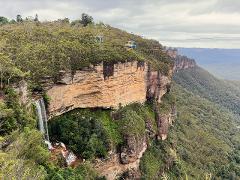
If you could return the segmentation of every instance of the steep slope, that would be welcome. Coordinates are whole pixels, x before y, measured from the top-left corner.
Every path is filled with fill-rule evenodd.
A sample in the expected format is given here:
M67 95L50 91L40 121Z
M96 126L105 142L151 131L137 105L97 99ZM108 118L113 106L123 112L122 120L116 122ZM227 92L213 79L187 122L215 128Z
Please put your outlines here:
M188 90L196 95L198 95L211 101L221 105L230 110L238 115L240 115L240 96L239 89L236 84L232 83L228 83L227 81L223 81L216 78L205 70L199 67L195 67L195 68L188 69L183 71L179 71L174 77L175 82Z
M240 165L238 159L239 155L240 132L237 127L236 120L236 116L230 112L225 108L198 96L186 90L182 86L175 84L172 92L175 94L177 100L176 104L178 111L178 116L175 124L171 131L172 141L177 143L177 153L183 161L184 170L189 176L194 178L198 177L200 178L207 174L211 174L214 176L218 176L222 178L229 178L235 175L240 176L239 171Z
M48 157L39 163L38 159L34 163L38 166L43 165L45 174L43 176L50 179L65 179L67 172L78 179L93 179L99 175L105 176L109 179L117 178L130 171L135 179L140 177L139 170L140 159L147 147L148 139L166 139L169 125L172 120L172 106L167 107L165 113L160 113L159 108L162 96L170 91L170 86L173 70L173 62L164 49L157 41L144 39L138 36L101 24L95 24L85 27L80 27L64 22L48 22L42 23L24 22L0 27L0 47L3 51L0 55L0 60L4 61L1 65L1 87L0 92L2 101L0 110L9 111L8 117L3 119L6 124L2 133L4 137L3 143L10 141L2 151L12 157L8 149L12 141L5 135L11 133L19 127L19 136L27 125L31 130L38 127L40 131L38 135L42 141L41 148L46 143L51 153L47 153ZM10 107L6 98L9 94L9 89L16 94L15 102L21 105L19 112ZM30 110L32 123L23 123L20 115L22 109ZM136 43L138 48L131 48L124 46L127 41ZM100 34L105 39L99 43L97 38ZM76 160L73 164L68 163L68 158ZM79 167L73 169L67 167L71 165ZM92 173L92 165L98 173ZM22 111L23 117L27 119L25 111ZM31 154L24 149L23 158L25 154ZM65 143L67 147L58 143L58 141ZM51 144L48 137L48 126L50 136ZM37 115L33 111L37 109ZM9 125L9 119L13 122ZM48 151L46 145L44 150ZM181 66L186 66L183 62Z
M225 108L217 104L188 91L180 85L173 83L171 94L176 97L177 116L173 125L170 129L168 140L161 142L153 141L151 145L144 154L140 164L142 175L145 179L155 179L160 176L171 179L177 179L181 178L196 179L216 178L225 179L238 179L240 176L240 151L239 147L240 139L240 131L236 122L236 115L235 115ZM167 103L165 100L163 103Z
M0 111L4 116L0 116L4 128L1 134L5 137L1 139L1 162L7 167L12 160L17 161L17 168L23 167L24 171L36 173L40 179L95 179L99 176L104 176L108 179L120 178L125 179L137 179L141 176L146 179L156 179L161 176L176 179L187 175L194 179L209 175L227 178L233 176L239 176L239 159L238 155L239 133L236 117L239 113L239 99L237 85L232 83L228 84L216 79L199 68L195 68L195 61L165 49L157 42L153 40L148 40L102 24L80 27L73 27L69 23L59 22L49 23L24 23L0 28L0 48L4 50L0 57L4 64L1 69L6 70L2 78ZM35 106L31 103L40 97L44 99L49 112L53 117L49 122L49 134L54 146L50 154L43 142L43 134L35 130L37 126L37 118L34 112ZM79 157L73 166L80 164L77 168L67 168L65 155L71 151ZM138 49L128 49L123 45L130 39L136 41ZM174 84L171 92L171 79L174 69L177 73L175 77L178 84ZM45 110L37 108L40 112L39 119L43 121L42 116L46 117ZM104 42L98 42L96 38L101 33L104 37ZM17 87L20 80L24 80L28 83L23 83L24 88ZM11 166L12 177L16 177L15 166ZM27 106L18 99L24 95L23 102L28 101ZM0 177L5 177L7 169L1 172ZM58 141L64 142L68 148L59 145ZM13 133L14 137L5 135L10 134L16 129L20 131ZM177 124L172 123L177 114ZM176 59L175 67L171 59ZM43 170L30 171L38 168ZM175 106L176 101L178 113ZM165 141L169 133L169 138Z

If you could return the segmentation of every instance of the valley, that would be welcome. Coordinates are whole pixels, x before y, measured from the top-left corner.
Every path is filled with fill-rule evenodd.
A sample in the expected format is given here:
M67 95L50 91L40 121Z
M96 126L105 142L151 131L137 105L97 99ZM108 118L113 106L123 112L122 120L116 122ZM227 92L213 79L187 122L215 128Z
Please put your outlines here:
M141 37L102 23L94 23L89 16L86 25L84 19L69 22L65 19L47 22L33 21L24 21L13 23L7 23L0 26L0 75L1 79L0 96L0 179L45 179L50 180L61 179L88 180L139 179L240 179L240 108L240 85L238 81L217 78L199 66L197 62L191 57L181 55L177 50L163 46L158 41Z

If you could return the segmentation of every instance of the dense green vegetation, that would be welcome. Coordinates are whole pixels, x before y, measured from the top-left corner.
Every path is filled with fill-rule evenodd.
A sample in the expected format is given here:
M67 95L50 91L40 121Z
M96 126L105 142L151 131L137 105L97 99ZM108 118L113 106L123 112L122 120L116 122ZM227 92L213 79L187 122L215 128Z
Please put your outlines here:
M204 98L221 105L227 108L233 112L239 115L240 115L240 99L239 86L237 86L237 82L235 83L229 83L226 81L220 80L216 78L212 75L210 74L206 71L199 67L195 67L197 68L186 69L188 70L180 71L179 73L175 74L174 79L177 83L181 85L189 91Z
M144 39L140 37L109 26L102 23L94 24L92 18L84 14L81 20L74 21L71 23L66 19L53 22L48 22L42 23L38 21L25 21L13 24L7 24L0 27L0 61L1 89L3 84L8 85L22 78L30 80L32 88L36 88L40 86L42 81L45 77L51 77L51 80L55 82L58 79L60 70L70 71L73 73L77 70L87 67L91 64L95 65L99 63L104 62L111 64L119 62L132 61L147 61L153 64L153 67L158 69L164 73L168 73L169 67L173 65L170 59L163 51L163 48L157 41ZM137 44L137 50L129 50L123 46L130 40L134 40ZM103 37L103 42L99 42L97 38L99 36Z
M153 142L150 148L145 153L141 161L141 170L145 179L155 179L160 176L166 177L172 179L179 179L179 177L191 179L204 179L208 177L224 179L238 179L240 176L240 170L239 155L240 149L239 145L240 141L240 133L236 123L236 116L225 108L198 96L188 91L178 84L174 84L171 94L175 96L177 109L178 114L173 126L170 131L168 139L164 142Z
M13 131L18 129L22 129L26 127L30 127L31 128L35 127L36 123L34 118L33 117L32 109L27 111L27 108L20 104L17 93L12 89L10 87L9 89L5 89L5 101L0 101L0 135L2 136L8 134L9 134Z
M63 115L64 116L54 118L50 121L49 126L49 131L52 141L57 140L65 143L69 148L82 157L86 159L92 159L95 157L107 157L107 151L109 151L112 143L117 143L118 137L111 137L112 133L115 136L119 136L114 128L114 122L109 121L110 115L109 117L109 112L104 112L100 111L91 113L91 111L85 110L75 110L71 112ZM107 122L105 128L103 122ZM108 132L107 129L111 130L111 132Z
M142 179L150 180L155 179L161 179L159 178L165 179L176 179L180 178L184 179L186 174L184 172L183 166L179 158L176 153L175 146L174 144L168 141L157 141L155 140L147 150L141 160L140 167L140 168L142 175Z
M131 138L139 142L147 135L149 147L141 159L140 168L143 179L194 179L240 179L240 132L239 128L240 116L240 86L238 82L228 82L217 79L202 69L198 67L178 72L174 77L175 81L171 91L164 96L160 105L153 102L149 102L143 105L139 104L133 104L123 107L118 110L88 109L77 109L49 120L49 133L52 141L62 141L79 157L88 160L75 168L63 168L63 166L50 161L50 154L43 140L43 135L36 128L36 118L34 114L34 107L28 104L28 108L19 102L19 98L10 85L24 78L29 82L31 90L41 90L41 82L45 78L56 83L58 79L60 69L73 72L77 70L87 68L90 64L94 65L103 62L107 64L136 60L149 62L155 68L166 74L173 64L163 51L163 47L156 41L144 39L140 37L101 23L95 25L91 16L83 14L82 19L70 22L68 18L52 22L40 23L36 15L35 20L25 19L18 15L16 21L10 21L4 17L0 17L0 133L0 179L101 179L91 166L91 162L96 158L106 159L110 150L117 151L122 147L128 145L127 138ZM161 114L169 114L175 103L177 107L177 116L166 141L161 141L154 138L157 132L157 124L155 118L157 110ZM134 40L137 44L137 50L127 50L123 45L130 40ZM103 42L98 41L97 36L103 36ZM43 94L45 102L50 99Z
M74 169L71 168L63 169L58 166L53 162L50 161L50 154L48 150L46 145L43 140L43 136L36 128L37 121L33 112L34 109L29 107L27 108L19 103L18 95L11 89L5 89L4 100L0 100L0 124L1 128L0 145L0 179L61 179L97 179L98 177L97 173L92 169L88 162L81 164L78 168Z
M239 172L240 164L236 164L231 159L231 153L236 150L239 150L240 134L239 130L237 127L235 116L227 110L218 105L184 90L181 86L175 85L174 92L176 95L177 103L177 107L179 115L173 128L170 134L172 141L176 141L177 145L177 152L183 161L186 173L191 177L203 177L206 173L214 176L230 178L236 176L240 176ZM223 170L229 168L229 170L224 176L221 174Z
M190 128L199 133L195 136L205 137L202 140L201 151L197 154L208 155L207 157L202 156L203 159L200 162L204 162L205 166L210 163L213 165L209 165L204 169L208 169L212 168L212 174L220 177L223 179L238 179L240 175L239 153L240 149L239 145L240 137L239 126L240 118L239 114L240 104L240 91L238 82L225 81L217 79L204 70L198 67L185 71L181 71L175 75L174 79L180 86L176 86L177 91L181 92L182 96L177 96L178 101L186 94L188 94L188 102L186 102L182 105L178 107L178 111L184 111L182 119L186 119L193 113L188 114L188 108L190 108L197 112L194 116L196 120L204 122L204 124L200 123L194 128L192 127L193 123L191 120ZM187 151L189 146L182 146L182 152ZM183 130L184 121L179 121L181 128ZM195 131L190 131L189 137L193 135ZM200 158L197 160L192 160L192 162L199 162ZM199 106L199 109L193 109L194 106ZM200 129L202 125L204 125L204 129ZM191 152L197 152L194 148ZM187 103L188 103L192 106L187 107ZM181 89L183 88L184 88L191 92ZM206 139L206 130L208 134ZM215 167L213 164L219 165ZM205 102L203 104L198 102ZM183 108L185 105L185 111ZM186 154L192 154L187 152ZM210 161L214 160L214 163ZM213 155L217 156L214 158ZM202 164L199 163L198 166Z
M154 117L154 113L150 106L148 105L133 104L122 108L115 112L111 112L110 110L93 109L89 110L85 109L77 109L54 118L49 122L49 133L52 141L60 141L65 143L70 149L83 158L88 159L93 159L99 157L106 158L108 151L116 149L121 145L125 145L125 137L135 137L136 139L140 139L144 137L145 133L145 121L151 121L154 127L153 127L156 131L156 125Z
M1 139L0 143L2 147L0 151L0 175L1 179L17 179L15 178L24 179L43 179L47 174L44 166L46 163L49 156L49 152L43 142L42 136L40 132L36 130L32 130L26 127L23 132L17 131L13 132L12 134Z

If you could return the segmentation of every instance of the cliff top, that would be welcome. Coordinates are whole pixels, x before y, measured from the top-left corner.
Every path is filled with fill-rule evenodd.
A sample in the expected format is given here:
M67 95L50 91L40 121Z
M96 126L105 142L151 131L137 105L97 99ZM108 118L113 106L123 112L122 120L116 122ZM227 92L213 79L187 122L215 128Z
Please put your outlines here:
M167 73L172 64L171 58L164 51L163 46L154 40L145 39L141 37L104 24L92 24L85 27L80 26L77 24L71 24L68 22L58 21L56 22L25 22L1 26L0 27L0 48L3 53L0 56L1 59L5 59L5 66L12 67L10 69L14 69L14 73L6 72L6 77L13 73L15 75L11 77L28 76L34 83L38 82L44 77L52 77L56 79L58 78L59 71L66 70L74 72L79 69L100 63L100 62L113 63L129 61L144 61L150 63L156 69L158 69L164 73ZM133 49L126 48L125 45L128 41L132 41L136 42L137 48Z

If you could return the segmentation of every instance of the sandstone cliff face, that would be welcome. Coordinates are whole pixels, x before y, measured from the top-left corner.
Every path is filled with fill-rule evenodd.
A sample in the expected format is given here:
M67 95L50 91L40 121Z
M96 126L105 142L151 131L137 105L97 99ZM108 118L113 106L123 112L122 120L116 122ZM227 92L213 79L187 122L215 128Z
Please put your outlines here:
M161 97L168 91L169 91L170 86L171 82L172 74L172 70L169 71L169 76L162 75L159 71L151 71L150 67L147 76L147 99L155 99L159 104L161 101Z
M175 72L179 70L184 69L192 68L196 66L196 64L195 60L189 58L185 56L182 56L178 55L175 59L174 72L175 70Z
M49 110L51 116L58 115L73 109L78 108L94 108L98 107L105 108L117 108L121 105L123 106L132 103L136 102L143 103L146 98L146 88L145 84L146 78L147 68L146 64L139 66L137 62L130 62L126 63L120 63L113 65L114 70L111 74L113 75L107 76L104 72L105 66L104 68L103 64L90 68L86 70L78 71L73 76L69 73L65 73L62 78L59 84L55 85L50 89L47 92L51 99L50 103Z
M114 64L101 64L97 66L93 66L77 72L73 75L68 72L61 72L61 77L57 84L50 85L46 93L50 96L49 112L51 117L62 114L76 108L111 108L115 109L121 106L136 102L143 103L147 100L153 100L157 103L161 103L162 96L167 93L170 89L171 80L174 69L170 69L167 76L160 73L160 71L155 71L145 63L136 62L136 61L134 62L130 62ZM99 162L95 164L95 167L100 174L107 177L107 179L114 179L120 175L123 174L133 179L136 179L140 177L139 168L140 159L147 148L147 138L152 138L156 136L160 139L164 140L167 137L168 129L172 122L172 113L162 115L158 113L156 119L157 120L158 130L153 130L151 123L146 120L146 134L138 137L124 137L125 144L120 149L120 153L113 153L108 160Z
M158 111L156 113L156 118L158 130L157 135L158 139L165 140L167 139L168 131L169 127L172 126L174 118L176 115L176 111L175 106L173 106L170 111L169 113L165 113L163 114Z
M106 177L106 179L111 180L116 179L121 176L127 176L123 178L126 179L140 179L140 174L139 170L140 160L147 148L147 145L145 141L141 141L141 145L139 144L140 145L138 151L131 160L132 161L128 161L128 163L122 163L121 159L118 154L112 154L108 160L106 161L100 161L96 163L94 167L101 175Z
M170 48L166 50L166 53L171 57L174 62L174 66L173 71L176 72L182 69L186 69L195 67L196 65L196 63L194 59L191 59L185 56L182 56L178 54L178 50L174 48L175 49Z
M166 93L171 80L172 71L169 72L169 76L162 75L157 71L151 71L151 68L145 63L133 61L135 62L120 63L112 65L107 65L101 64L84 70L78 71L73 75L67 72L63 73L61 79L58 84L53 85L47 92L51 100L49 106L50 117L53 116L59 115L76 108L94 108L98 107L103 108L111 108L115 109L121 106L136 102L143 103L149 98L155 98L160 102L162 96Z

